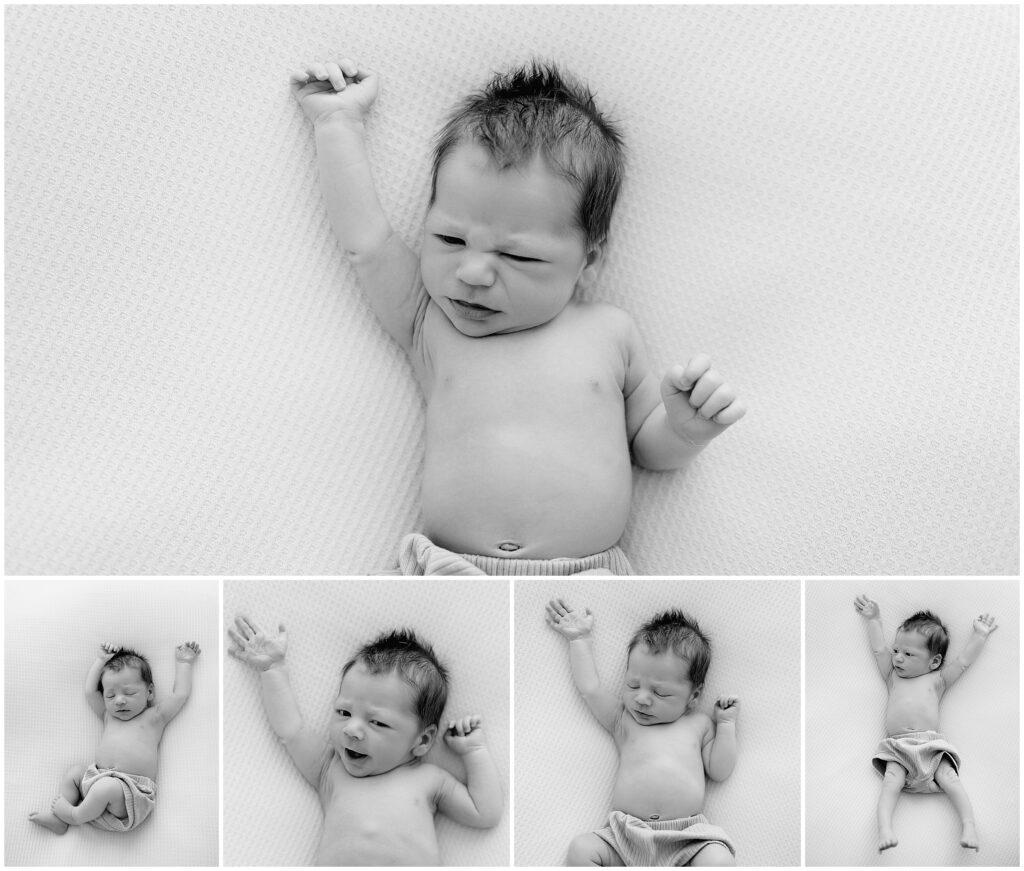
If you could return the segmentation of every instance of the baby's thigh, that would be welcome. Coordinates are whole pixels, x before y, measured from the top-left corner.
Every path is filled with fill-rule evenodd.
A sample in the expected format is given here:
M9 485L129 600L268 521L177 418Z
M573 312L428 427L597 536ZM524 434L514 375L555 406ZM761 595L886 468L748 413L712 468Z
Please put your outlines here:
M624 862L615 850L603 839L594 832L578 835L570 844L567 861L568 866L587 866L591 865L604 866L623 866Z
M701 849L687 865L691 867L710 866L733 866L736 864L733 856L729 849L722 844L718 843L710 843Z
M934 778L936 782L943 790L948 792L950 788L956 788L959 784L960 780L957 772L947 757L943 757L938 766L935 773Z
M109 811L119 818L127 817L127 811L123 787L119 779L108 776L104 776L94 781L88 788L83 791L83 801L88 798L91 804L98 805L102 802Z

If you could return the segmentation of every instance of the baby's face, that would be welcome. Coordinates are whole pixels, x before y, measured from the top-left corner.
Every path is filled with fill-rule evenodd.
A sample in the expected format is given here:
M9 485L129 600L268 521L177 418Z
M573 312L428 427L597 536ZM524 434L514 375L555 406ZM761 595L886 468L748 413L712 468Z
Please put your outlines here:
M916 631L898 631L892 651L891 660L894 671L902 678L912 678L928 673L941 665L941 656L937 654L933 655L929 652L925 636Z
M670 650L654 655L646 645L640 643L631 652L628 659L623 703L634 720L641 725L651 725L674 722L686 712L689 704L699 696L700 688L694 686L689 677L690 663L679 657Z
M360 777L382 774L410 762L428 752L436 732L436 726L422 728L413 709L415 690L396 673L371 674L363 663L356 662L343 678L330 726L330 740L349 775Z
M144 711L153 699L153 686L145 683L138 668L128 667L117 671L106 671L102 673L101 682L105 709L112 718L124 721L130 720Z
M586 250L583 233L576 225L577 191L564 179L553 172L539 154L524 166L498 170L483 146L465 142L452 149L438 171L435 199L427 214L421 260L421 277L431 298L461 333L473 337L527 330L556 318L570 300L577 286L584 286L594 280L601 263L601 249Z

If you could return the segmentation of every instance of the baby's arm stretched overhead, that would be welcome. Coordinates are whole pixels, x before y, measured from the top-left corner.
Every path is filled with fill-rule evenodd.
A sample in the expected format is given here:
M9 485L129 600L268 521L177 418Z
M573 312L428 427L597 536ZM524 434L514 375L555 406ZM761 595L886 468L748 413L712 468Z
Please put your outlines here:
M171 695L157 704L157 710L165 724L169 722L178 714L190 696L192 688L193 665L200 652L199 644L193 642L187 642L177 647L175 651L176 668L174 682Z
M880 609L877 603L863 594L855 599L855 608L866 622L869 642L879 672L884 681L888 679L892 671L892 660L890 648L885 639L880 616Z
M318 787L325 753L328 746L326 741L307 726L295 699L285 661L287 638L283 625L279 626L277 634L272 636L265 633L249 618L240 615L235 621L237 631L229 628L228 633L237 648L229 648L230 654L259 672L263 706L271 727L285 746L293 762L303 776L314 788Z
M549 601L546 618L550 626L569 641L570 663L574 684L593 715L607 731L612 732L623 708L620 698L602 687L597 671L592 646L592 631L594 619L589 609L575 610L561 599Z
M104 665L120 650L119 646L103 642L100 646L99 650L86 676L84 688L84 694L87 702L96 715L102 719L105 715L105 707L100 682Z
M372 177L365 139L364 121L378 95L379 79L376 74L346 59L337 63L311 64L291 75L293 94L314 126L321 188L332 227L339 242L356 269L371 306L387 332L408 352L412 349L414 328L421 318L428 299L425 292L416 292L417 258L395 233L379 202Z
M989 635L997 628L993 617L985 613L976 617L973 623L973 631L965 646L957 656L944 662L940 672L947 688L964 674L967 669L977 658L988 639Z

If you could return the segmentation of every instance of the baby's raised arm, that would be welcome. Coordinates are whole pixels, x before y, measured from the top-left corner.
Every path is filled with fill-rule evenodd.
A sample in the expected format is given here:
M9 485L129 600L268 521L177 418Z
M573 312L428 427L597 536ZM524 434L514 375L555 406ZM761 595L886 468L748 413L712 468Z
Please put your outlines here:
M191 694L194 662L201 652L199 645L195 642L190 641L178 646L175 651L175 677L171 694L156 705L157 711L166 723L171 721L180 711Z
M622 703L616 695L603 688L598 675L594 658L591 635L594 619L589 609L575 610L562 599L550 600L546 608L546 619L549 625L569 642L570 665L575 686L596 719L608 732L613 732L615 724L622 710Z
M947 688L962 676L977 658L992 632L997 628L994 618L987 613L983 613L974 619L972 626L972 633L965 646L957 656L944 662L940 672Z
M716 781L722 781L730 776L735 766L737 758L737 744L736 727L739 710L739 699L734 696L721 696L716 701L713 713L714 731L702 746L702 758L705 770L709 778Z
M265 633L254 621L243 615L235 618L236 629L228 628L228 635L236 647L229 648L229 654L254 669L260 674L262 704L271 726L287 749L292 760L303 776L314 788L318 787L320 770L327 744L325 740L308 728L296 701L285 662L287 638L284 626L280 623L276 634Z
M449 721L444 737L446 744L462 758L466 770L467 782L463 784L445 771L438 799L438 810L459 823L478 828L488 828L498 824L504 805L499 774L487 747L481 727L482 723L480 716L473 715Z
M105 714L105 708L102 691L100 687L100 680L104 666L121 648L117 645L104 642L100 646L96 657L90 667L85 680L84 693L87 702L96 715L102 719Z
M879 672L883 680L887 680L892 670L892 660L889 646L886 642L880 616L880 609L878 604L862 593L856 597L854 604L857 611L866 622L869 642Z
M314 126L321 188L332 227L339 242L356 269L369 302L386 330L407 352L411 350L416 319L426 301L426 294L414 293L418 259L394 232L380 204L372 177L365 139L365 119L377 98L379 90L379 76L348 59L336 63L310 64L291 75L293 94Z

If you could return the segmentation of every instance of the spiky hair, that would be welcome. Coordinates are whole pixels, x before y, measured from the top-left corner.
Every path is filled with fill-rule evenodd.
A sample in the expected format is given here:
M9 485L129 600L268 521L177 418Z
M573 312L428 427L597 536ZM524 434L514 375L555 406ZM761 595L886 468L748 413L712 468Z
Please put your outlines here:
M669 649L677 656L688 661L690 665L689 679L695 687L703 687L710 664L711 647L709 638L700 628L696 620L680 610L672 609L655 616L641 627L630 640L627 650L627 655L639 644L643 644L654 654L659 654Z
M932 656L939 654L944 660L949 646L949 637L947 629L938 616L928 610L915 612L899 626L899 631L914 631L920 633L926 640L927 648Z
M357 662L363 664L371 674L385 674L396 673L415 690L414 709L422 726L436 725L441 718L446 704L449 685L448 670L437 658L431 646L421 641L411 629L395 629L381 634L358 650L342 669L342 679Z
M484 146L499 169L521 166L539 153L556 173L570 182L578 193L577 222L590 248L605 242L622 181L625 148L620 131L597 108L593 92L579 80L553 65L535 60L497 75L481 90L470 95L457 107L436 137L432 169L431 204L436 195L438 173L450 150L467 141Z

